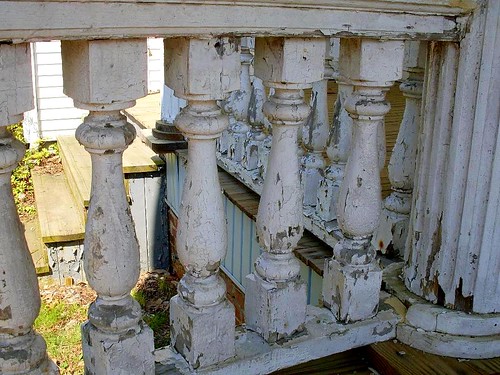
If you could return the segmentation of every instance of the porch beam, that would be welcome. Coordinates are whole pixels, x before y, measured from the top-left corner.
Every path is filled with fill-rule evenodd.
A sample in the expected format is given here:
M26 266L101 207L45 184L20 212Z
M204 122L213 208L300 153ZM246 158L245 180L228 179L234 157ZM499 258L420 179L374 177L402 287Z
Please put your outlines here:
M355 37L376 38L441 40L459 40L466 23L458 17L471 13L477 3L473 0L460 2L461 6L452 6L457 1L445 0L434 2L421 0L387 1L321 1L299 0L277 3L270 1L203 2L159 1L142 2L128 1L39 1L0 1L0 41L29 42L51 39L71 40L80 39L168 36L200 36L210 34L258 35L281 36L286 35Z

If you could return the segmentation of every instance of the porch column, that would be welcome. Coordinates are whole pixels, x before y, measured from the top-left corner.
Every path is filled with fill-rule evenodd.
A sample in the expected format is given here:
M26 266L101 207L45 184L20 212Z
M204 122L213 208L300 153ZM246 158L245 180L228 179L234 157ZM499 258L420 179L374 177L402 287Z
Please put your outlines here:
M23 121L23 112L33 109L30 44L13 45L0 44L0 213L0 271L1 275L0 294L0 373L8 375L21 374L59 374L58 370L54 363L47 357L45 340L33 330L33 324L39 313L41 304L36 273L32 258L25 239L23 227L19 219L11 187L11 174L25 153L25 146L19 141L14 139L11 133L5 127Z
M331 127L326 150L330 163L325 169L323 178L318 189L316 212L321 219L328 222L337 218L336 211L340 187L344 177L345 168L351 148L352 132L352 120L345 108L345 104L346 98L350 96L353 90L352 84L349 84L344 75L344 70L346 67L339 66L340 72L337 82L338 90L334 111L332 128ZM341 39L340 44L345 43L346 39Z
M177 249L180 260L186 271L178 286L178 294L172 298L170 303L171 343L194 368L208 366L234 356L235 322L234 307L227 301L225 283L219 275L219 266L226 253L227 245L227 229L221 190L218 178L215 149L216 140L228 125L228 117L222 113L216 101L225 97L228 92L240 89L240 59L238 42L231 38L193 39L184 38L165 39L165 82L174 89L176 96L186 99L188 104L177 117L174 123L188 140L188 165L180 209L177 236Z
M353 120L354 131L351 151L346 166L337 204L337 219L343 238L335 245L333 258L326 261L323 282L323 296L324 304L331 309L339 319L346 322L368 319L377 313L382 276L382 272L375 261L375 250L371 245L372 234L378 225L382 205L379 166L378 132L384 121L384 117L391 107L385 100L385 93L395 80L401 78L404 52L404 41L385 41L358 39L342 40L340 52L340 64L343 68L348 79L354 86L354 92L345 102L346 109Z
M421 116L421 103L427 46L427 42L411 41L406 43L407 53L407 60L404 70L408 73L408 77L399 87L406 99L405 109L395 146L394 145L388 167L389 177L392 193L384 200L384 208L378 233L378 239L376 243L384 252L391 243L393 252L403 254L407 235L415 169L418 134Z
M316 206L318 190L321 178L326 161L323 155L327 142L329 129L327 96L328 82L333 74L333 69L330 64L330 58L324 59L324 79L313 83L310 103L312 111L302 130L302 138L305 149L305 153L301 159L301 179L304 193L303 200L303 205L312 207ZM330 39L325 39L326 45L326 55L329 56L330 43Z
M463 358L486 358L500 356L500 251L500 128L500 2L492 0L484 2L471 18L470 31L460 43L430 42L423 99L423 117L419 137L413 200L403 272L404 282L408 290L424 298L409 307L406 323L397 333L401 340L423 350L438 354Z
M122 153L135 138L135 129L119 111L135 105L135 99L147 95L147 46L146 39L122 40L62 41L64 92L73 99L76 107L89 110L89 114L76 131L76 137L90 154L92 161L92 177L90 205L88 209L84 247L84 268L89 284L97 293L97 299L89 306L88 319L82 326L82 342L86 374L98 375L109 374L154 374L153 337L152 330L143 323L140 305L129 295L138 280L140 267L138 244L124 186L122 167Z
M235 122L230 132L228 150L228 158L237 163L241 163L244 156L244 147L250 128L248 122L248 112L252 89L250 78L250 66L253 60L253 56L250 50L248 38L244 37L241 40L241 52L240 89L232 93L229 99L230 101L231 113L234 118Z
M269 342L273 342L303 329L305 320L306 300L305 284L300 280L299 271L300 266L292 251L302 235L303 227L302 199L297 154L297 132L309 113L309 106L304 103L301 90L322 79L325 48L323 39L269 37L271 38L257 38L255 54L255 74L263 80L265 85L274 88L274 93L264 105L264 112L273 126L273 139L266 177L264 183L256 221L258 241L264 252L258 258L255 264L255 271L246 277L246 290L245 313L247 326L260 334Z

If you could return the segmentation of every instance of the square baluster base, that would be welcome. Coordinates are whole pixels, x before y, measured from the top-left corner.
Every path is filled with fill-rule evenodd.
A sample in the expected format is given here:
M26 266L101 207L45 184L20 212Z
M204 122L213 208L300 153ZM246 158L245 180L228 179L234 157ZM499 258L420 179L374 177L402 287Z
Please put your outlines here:
M214 306L198 308L186 303L178 294L171 299L170 304L171 344L178 352L182 354L189 364L194 368L199 368L204 367L221 362L235 355L235 313L234 306L226 300Z
M340 321L349 322L363 320L372 317L377 313L382 279L382 271L376 263L372 263L365 265L343 265L334 259L329 259L325 261L322 294L324 306L330 309Z
M88 321L81 326L83 355L85 364L85 375L135 375L139 374L152 375L155 373L155 365L153 352L154 348L153 332L146 324L141 321L139 323L138 332L133 329L126 332L117 334L100 331Z
M245 297L245 321L248 328L258 333L268 342L275 342L279 340L290 336L295 333L303 330L305 321L307 300L306 285L299 279L294 280L287 282L269 282L254 273L246 276Z

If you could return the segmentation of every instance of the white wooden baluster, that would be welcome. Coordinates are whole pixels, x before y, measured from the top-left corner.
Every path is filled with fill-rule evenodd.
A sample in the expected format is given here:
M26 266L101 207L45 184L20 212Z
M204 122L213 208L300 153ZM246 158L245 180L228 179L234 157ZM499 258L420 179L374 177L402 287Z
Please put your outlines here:
M257 234L260 245L264 251L258 258L255 264L255 272L246 277L245 317L247 326L261 334L266 340L272 342L301 330L305 321L306 295L305 285L299 278L299 263L292 252L302 234L303 228L302 200L297 153L297 137L298 129L309 114L309 106L304 103L301 89L310 87L311 83L322 79L325 48L323 39L271 37L273 38L256 38L255 63L255 74L263 80L265 85L274 88L274 93L264 105L264 112L273 126L273 142L257 216Z
M268 137L264 131L264 121L263 106L265 99L265 90L262 82L258 77L254 77L252 84L252 87L248 111L248 122L250 125L250 130L244 145L244 156L242 162L244 168L249 171L253 171L259 169L259 150L263 141Z
M215 149L215 140L228 125L228 117L222 114L216 102L229 92L239 89L240 58L237 41L230 38L196 39L174 38L165 40L165 78L168 85L173 88L177 96L187 99L189 105L176 117L175 124L188 139L188 167L184 185L177 234L177 252L186 272L179 284L178 295L171 299L170 310L172 344L194 368L206 366L222 361L234 355L235 323L234 307L227 301L225 283L218 274L220 263L225 256L227 245L227 232L221 190L218 179Z
M336 209L341 184L344 176L345 168L351 148L352 130L352 119L345 109L345 100L353 92L353 86L347 83L346 78L340 75L337 81L338 89L337 99L335 104L334 115L327 146L327 154L331 162L324 170L324 176L320 183L318 190L318 195L316 209L317 214L323 221L330 221L337 218Z
M122 169L122 153L134 139L136 134L133 127L119 111L133 106L136 99L147 95L147 39L126 40L62 41L64 92L73 99L76 107L87 109L90 113L76 131L76 137L90 154L92 161L92 174L91 197L88 211L84 244L84 268L89 284L97 293L97 298L89 308L88 321L82 325L82 341L86 374L100 375L109 374L154 374L153 337L152 330L143 323L140 305L129 295L139 276L139 249L125 191Z
M35 268L24 235L23 226L19 219L11 187L11 174L25 153L25 147L20 141L15 140L6 126L21 122L23 118L22 113L33 108L33 99L31 75L31 57L29 44L20 44L14 45L0 44L0 198L0 306L0 373L7 375L22 374L36 375L47 374L59 374L58 368L47 357L45 340L33 330L33 324L40 311L40 298Z
M375 261L375 250L371 245L372 234L378 225L381 209L381 190L379 168L378 141L378 131L390 106L385 100L385 92L397 79L401 78L404 52L404 43L400 41L382 41L358 39L341 40L340 63L345 70L347 77L354 85L354 92L346 101L345 106L353 120L354 131L351 151L346 167L337 205L337 219L344 238L334 247L334 257L326 262L323 283L323 301L336 315L341 321L355 321L368 318L377 313L382 273Z
M425 42L412 41L406 43L407 53L407 61L405 65L408 77L399 87L406 99L405 109L397 139L390 158L388 169L392 192L385 200L380 226L374 244L384 252L391 243L395 253L403 254L407 236L409 216L411 207L412 193L415 168L417 144L421 110L422 92L427 47Z
M323 154L327 142L329 129L327 96L328 82L332 77L333 73L333 69L330 63L330 40L325 38L326 44L327 57L324 63L324 79L313 83L310 104L312 108L312 113L302 130L302 139L305 149L305 153L301 159L301 179L304 193L303 200L304 206L316 206L318 190L326 160Z
M248 132L250 129L248 122L248 112L252 88L250 77L250 66L253 60L253 56L250 50L249 45L248 38L244 37L241 40L241 56L240 87L238 91L233 92L230 97L231 103L230 103L232 115L234 116L235 122L230 133L228 149L228 158L240 164L244 156L244 152L245 142L248 136Z
M259 144L258 153L258 166L261 179L264 180L266 175L268 164L269 157L271 149L272 139L272 127L269 121L265 115L264 117L264 124L267 131L267 135L263 141ZM269 93L268 98L274 94L274 89L269 87ZM261 109L263 110L263 106Z

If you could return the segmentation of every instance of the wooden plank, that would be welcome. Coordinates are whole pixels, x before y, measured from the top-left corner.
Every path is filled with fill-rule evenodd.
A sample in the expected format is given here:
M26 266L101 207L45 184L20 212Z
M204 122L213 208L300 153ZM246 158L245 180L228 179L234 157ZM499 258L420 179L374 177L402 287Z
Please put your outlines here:
M24 230L24 234L27 242L28 248L32 257L35 268L38 275L50 273L50 268L48 262L48 257L47 250L41 239L40 226L37 218L35 218L23 223Z
M304 375L308 374L323 375L345 375L349 374L368 375L373 375L374 373L370 368L368 361L366 360L362 349L354 349L349 351L322 358L298 365L287 369L283 369L271 374L274 375Z
M79 144L75 137L71 136L60 136L58 140L59 147L65 170L68 172L68 179L74 195L80 201L87 207L90 199L92 166L90 154ZM163 164L161 160L137 138L125 151L123 157L123 170L124 174L135 173L141 173L158 171L159 166Z
M161 119L161 97L160 93L154 93L146 96L137 100L136 101L136 105L125 110L124 109L124 113L140 126L147 129L151 129L155 128L156 121Z
M444 357L426 353L403 344L395 340L371 345L367 348L367 354L375 369L383 374L392 375L421 375L468 374L483 375L500 373L500 364L498 360L488 360L460 361L454 358Z
M46 243L61 242L80 240L84 237L84 227L83 212L80 206L76 203L68 185L67 180L64 174L40 174L36 171L32 171L33 183L35 192L36 202L42 240Z

